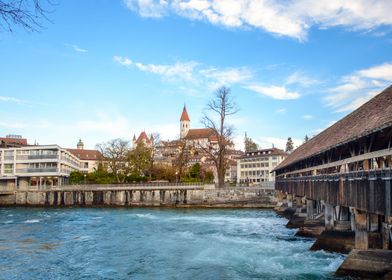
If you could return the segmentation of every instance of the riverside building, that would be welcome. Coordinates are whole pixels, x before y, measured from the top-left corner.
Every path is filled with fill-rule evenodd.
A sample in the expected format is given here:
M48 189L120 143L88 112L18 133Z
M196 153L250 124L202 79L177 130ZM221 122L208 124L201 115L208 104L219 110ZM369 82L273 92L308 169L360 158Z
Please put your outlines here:
M91 173L97 170L100 162L102 162L103 157L101 153L97 150L84 149L84 144L81 139L80 139L78 143L77 144L77 148L75 149L66 149L78 158L80 162L80 172L85 173Z
M31 146L8 148L0 148L0 189L5 190L26 189L30 187L34 187L38 189L43 189L55 186L60 186L68 183L69 176L71 172L80 170L81 163L79 159L69 151L57 145L42 145L40 146Z
M271 171L277 166L286 158L288 154L282 150L275 148L271 148L269 149L264 149L246 152L245 154L237 159L237 183L240 184L258 184L256 183L275 181L275 174Z

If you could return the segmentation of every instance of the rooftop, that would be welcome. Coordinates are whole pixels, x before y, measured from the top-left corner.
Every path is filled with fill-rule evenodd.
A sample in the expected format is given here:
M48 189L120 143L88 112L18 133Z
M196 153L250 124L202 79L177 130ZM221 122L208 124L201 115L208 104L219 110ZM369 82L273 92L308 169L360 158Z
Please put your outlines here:
M75 149L66 149L81 160L99 160L102 158L102 154L97 150L76 149Z
M344 144L392 125L392 86L389 87L354 111L345 117L317 135L299 147L284 160L275 170L278 170L298 162L302 160L324 152L330 149Z
M240 158L258 157L263 156L274 156L279 155L286 156L289 154L284 151L280 149L276 148L270 148L268 149L263 149L246 152L243 156L239 157Z
M180 121L190 121L190 119L185 106L184 105L183 111L181 116Z

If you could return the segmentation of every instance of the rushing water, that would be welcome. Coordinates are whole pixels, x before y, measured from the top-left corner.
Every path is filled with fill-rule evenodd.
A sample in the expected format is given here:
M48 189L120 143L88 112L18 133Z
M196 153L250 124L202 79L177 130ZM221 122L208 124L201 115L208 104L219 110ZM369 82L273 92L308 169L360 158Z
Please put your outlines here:
M274 212L266 210L203 210L155 209L49 209L23 208L0 208L0 279L200 279L333 279L333 273L344 259L342 255L308 251L313 240L294 237L295 231L284 227L287 220L278 217Z

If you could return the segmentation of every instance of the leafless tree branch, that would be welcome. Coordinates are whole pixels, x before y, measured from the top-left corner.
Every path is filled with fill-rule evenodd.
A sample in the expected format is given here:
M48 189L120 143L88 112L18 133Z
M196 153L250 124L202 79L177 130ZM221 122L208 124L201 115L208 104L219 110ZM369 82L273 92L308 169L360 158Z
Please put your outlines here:
M52 7L56 4L50 0L0 0L0 29L12 32L16 26L20 26L26 30L32 32L37 32L43 28L42 21L47 21L51 22L47 15L54 12L47 7Z

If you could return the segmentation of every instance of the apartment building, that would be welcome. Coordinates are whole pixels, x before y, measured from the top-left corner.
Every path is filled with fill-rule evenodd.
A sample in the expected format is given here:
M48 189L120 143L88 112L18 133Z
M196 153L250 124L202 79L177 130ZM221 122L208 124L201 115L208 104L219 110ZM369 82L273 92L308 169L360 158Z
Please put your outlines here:
M36 187L40 189L53 186L60 186L67 183L69 176L72 171L80 170L81 166L81 162L77 157L67 150L62 148L57 145L45 145L41 146L30 146L10 148L0 148L0 188L5 189L24 189L30 187Z
M288 154L282 150L275 148L271 148L269 149L264 149L246 152L245 154L237 159L237 183L242 184L251 184L249 185L260 183L262 182L275 181L275 174L270 172L286 158Z

